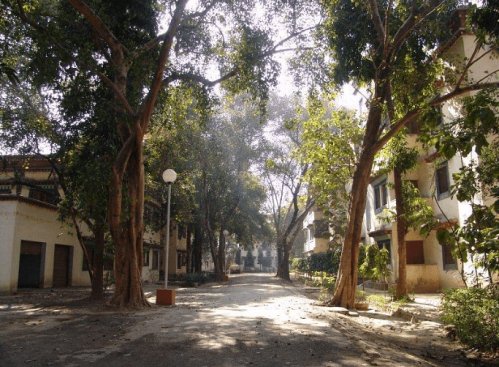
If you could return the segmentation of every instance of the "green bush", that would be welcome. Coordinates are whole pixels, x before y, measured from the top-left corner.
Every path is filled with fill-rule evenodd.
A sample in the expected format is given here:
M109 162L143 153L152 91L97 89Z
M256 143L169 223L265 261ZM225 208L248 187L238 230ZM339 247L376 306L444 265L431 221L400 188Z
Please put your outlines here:
M210 281L214 281L216 276L212 273L204 272L200 272L198 273L188 273L184 275L185 286L193 286L197 284L202 284Z
M308 272L309 270L309 266L308 259L306 258L294 258L292 261L291 265L292 269L303 272Z
M312 255L306 259L309 261L309 267L310 271L319 271L326 272L330 274L336 274L338 270L339 264L340 255L340 251L330 251L326 253L318 253L310 254Z
M308 257L304 258L294 258L291 262L291 267L292 269L304 272L325 272L329 274L336 274L338 270L340 257L341 253L341 248L336 251L330 251L326 253L316 253L312 254Z
M497 350L499 346L499 287L489 287L485 289L478 288L454 289L447 291L444 296L442 305L444 322L455 326L457 337L463 342L473 347L488 350Z

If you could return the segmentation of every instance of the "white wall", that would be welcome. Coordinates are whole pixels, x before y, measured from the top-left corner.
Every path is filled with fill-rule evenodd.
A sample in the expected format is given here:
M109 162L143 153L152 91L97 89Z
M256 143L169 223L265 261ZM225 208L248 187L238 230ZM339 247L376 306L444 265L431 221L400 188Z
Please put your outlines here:
M90 279L87 271L82 271L83 253L72 227L58 221L58 214L56 209L43 207L14 199L7 201L0 201L2 244L1 248L2 254L1 263L9 261L11 265L1 266L0 275L1 289L7 291L13 291L17 290L19 267L21 241L32 241L45 243L45 257L43 287L52 287L54 251L56 244L69 246L73 247L72 267L71 271L72 285L77 286L90 285Z
M15 283L11 275L13 271L12 268L15 258L12 243L14 243L15 235L16 217L17 201L0 201L0 292L10 292L16 289L17 285L17 278Z

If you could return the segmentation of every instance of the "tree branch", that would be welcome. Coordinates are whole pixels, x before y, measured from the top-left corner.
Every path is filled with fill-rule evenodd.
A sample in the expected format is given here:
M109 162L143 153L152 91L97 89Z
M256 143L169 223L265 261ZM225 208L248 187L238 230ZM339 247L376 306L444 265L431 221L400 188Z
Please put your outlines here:
M48 35L52 39L52 43L61 50L77 64L81 64L86 67L90 71L95 72L104 83L110 87L115 94L117 99L122 103L125 109L130 115L134 116L135 112L122 92L116 84L103 73L97 69L95 65L93 66L79 60L74 57L72 52L66 47L62 45L55 39L51 36L47 29L34 21L28 18L23 9L22 4L20 0L17 1L19 13L18 15L21 19L24 22L40 32ZM85 3L83 3L77 0L69 0L72 1L76 1L83 4L88 8Z
M456 84L457 87L459 87L463 81L469 68L474 64L474 61L473 60L476 55L482 46L480 42L477 42L477 43L473 52L471 56L468 61L468 62L463 71L459 79Z
M176 7L162 46L159 57L155 74L151 86L150 90L141 109L141 113L142 118L140 124L143 133L146 131L148 123L152 114L156 100L163 83L163 76L170 54L171 49L173 44L173 40L176 35L188 0L179 0Z
M385 40L386 39L385 32L383 25L383 22L379 13L379 10L377 4L375 0L369 0L369 5L371 12L372 19L377 33L378 43L379 41L380 47L384 48Z
M442 0L431 5L426 9L422 10L421 14L419 14L414 7L409 16L397 31L393 39L393 42L389 50L389 59L393 58L407 38L408 34L414 29L422 22L434 11L441 5L446 1Z
M103 73L99 71L96 70L96 73L103 82L115 93L115 97L121 102L128 114L132 116L136 116L136 112L129 103L127 99L122 92L118 86L108 77Z
M413 121L420 116L423 108L419 107L407 112L402 118L392 125L388 131L374 144L373 148L374 152L377 152L384 147L387 142L403 128L409 123ZM488 83L477 83L461 88L456 88L452 91L442 96L437 96L427 102L427 106L432 107L438 106L447 101L470 92L490 88L499 88L499 82L492 82Z
M482 82L493 75L494 74L499 72L499 69L497 69L495 70L490 73L489 73L485 76L476 82L474 83L477 84L478 84Z
M199 83L207 87L212 87L221 83L237 75L240 70L239 66L235 65L232 69L222 76L214 80L210 80L198 74L192 72L184 73L179 73L173 72L167 77L163 80L163 85L167 85L173 81L180 80L190 82L194 82ZM291 39L299 35L317 27L318 26L311 26L304 29L294 33L290 35L278 42L274 45L267 51L259 55L256 59L260 59L277 53L291 51L295 49L291 49L293 48L277 50L277 48Z
M119 41L101 19L84 1L78 0L68 0L68 1L78 13L79 13L89 22L93 29L108 45L114 53L118 53L122 55L128 51Z

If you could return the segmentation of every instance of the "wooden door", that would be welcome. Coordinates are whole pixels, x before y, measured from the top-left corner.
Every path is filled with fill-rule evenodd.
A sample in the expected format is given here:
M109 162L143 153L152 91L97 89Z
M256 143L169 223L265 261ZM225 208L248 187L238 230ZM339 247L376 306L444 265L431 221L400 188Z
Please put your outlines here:
M60 245L55 245L54 256L53 281L53 287L66 287L70 285L70 254L71 250L70 246Z
M42 262L42 250L43 244L41 243L29 241L21 241L20 259L19 264L18 284L18 288L40 288L42 285L42 273L43 269Z

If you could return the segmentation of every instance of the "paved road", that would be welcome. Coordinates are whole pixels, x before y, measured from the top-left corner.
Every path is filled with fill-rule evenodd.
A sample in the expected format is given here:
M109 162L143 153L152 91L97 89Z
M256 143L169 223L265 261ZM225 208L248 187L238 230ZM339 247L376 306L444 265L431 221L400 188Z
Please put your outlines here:
M281 281L267 274L244 274L233 276L228 283L178 290L176 307L157 307L136 313L117 313L113 311L93 311L77 305L52 306L48 307L39 305L25 306L0 304L0 366L171 366L366 366L370 365L389 366L442 366L455 364L428 362L384 340L368 341L343 318L333 314L326 308L316 306L292 285Z

